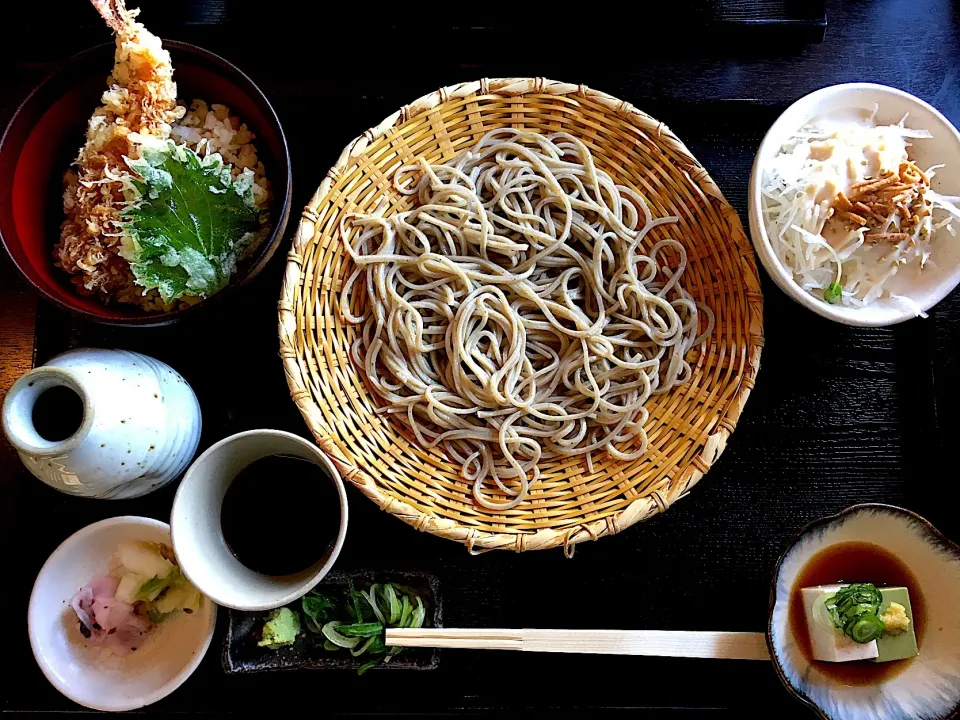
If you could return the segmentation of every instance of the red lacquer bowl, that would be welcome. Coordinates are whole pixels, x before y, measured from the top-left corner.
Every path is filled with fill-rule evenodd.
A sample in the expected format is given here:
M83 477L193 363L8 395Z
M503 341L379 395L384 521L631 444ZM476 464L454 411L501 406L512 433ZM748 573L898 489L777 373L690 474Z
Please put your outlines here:
M227 105L257 135L255 143L274 193L269 215L273 231L254 255L239 266L228 286L210 298L192 306L167 313L148 313L132 305L102 303L98 298L79 295L65 272L55 266L52 254L62 220L62 177L83 142L87 120L97 106L113 63L114 44L104 44L74 56L32 92L13 116L0 143L0 239L22 276L47 300L74 314L93 321L117 325L163 325L215 302L222 302L263 269L282 240L291 207L291 168L286 138L273 108L253 81L229 62L199 47L168 40L163 45L170 51L180 99L188 102L194 98Z

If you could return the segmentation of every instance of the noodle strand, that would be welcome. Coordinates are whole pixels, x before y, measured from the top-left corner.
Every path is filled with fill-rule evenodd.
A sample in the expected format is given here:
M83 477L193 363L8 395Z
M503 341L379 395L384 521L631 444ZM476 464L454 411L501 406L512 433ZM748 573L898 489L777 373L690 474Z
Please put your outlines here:
M373 215L349 215L341 221L341 235L354 266L341 291L341 311L346 322L363 325L351 355L386 406L380 409L408 425L418 443L427 448L440 446L459 464L479 506L497 511L519 506L540 476L540 460L583 455L592 474L596 452L605 450L619 460L635 460L647 452L646 401L689 380L693 372L684 356L713 331L713 312L696 303L680 282L688 262L683 244L673 239L659 239L645 254L640 246L653 228L679 221L672 216L655 219L643 198L596 167L587 146L563 131L549 136L503 128L487 134L476 145L447 164L403 166L393 175L396 188L419 202L413 210L385 217L386 200ZM673 270L663 262L667 252L679 259Z

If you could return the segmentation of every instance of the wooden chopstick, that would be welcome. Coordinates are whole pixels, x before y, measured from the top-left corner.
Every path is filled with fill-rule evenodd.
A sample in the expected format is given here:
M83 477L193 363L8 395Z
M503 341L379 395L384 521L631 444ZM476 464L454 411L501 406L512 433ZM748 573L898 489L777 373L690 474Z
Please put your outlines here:
M414 647L514 650L529 652L547 652L636 655L676 657L760 660L769 660L766 638L762 633L639 630L495 629L401 628L386 630L386 645Z

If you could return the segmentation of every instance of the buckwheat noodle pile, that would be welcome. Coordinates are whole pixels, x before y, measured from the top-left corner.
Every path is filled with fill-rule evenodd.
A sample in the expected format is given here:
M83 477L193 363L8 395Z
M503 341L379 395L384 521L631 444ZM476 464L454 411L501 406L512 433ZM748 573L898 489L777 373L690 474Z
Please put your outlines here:
M597 168L586 145L563 131L549 136L504 128L487 134L473 147L445 165L405 165L393 175L397 190L417 197L416 209L384 217L385 199L373 215L350 215L341 220L341 236L355 267L341 290L341 311L346 321L363 326L352 351L353 359L364 371L372 388L387 404L382 409L405 422L423 447L441 446L460 465L478 505L504 511L521 503L540 474L539 460L584 454L592 473L592 453L603 450L624 461L639 458L647 451L646 400L689 380L692 371L684 356L713 330L713 312L697 304L679 283L687 263L684 245L673 239L656 240L646 251L640 246L652 228L678 221L676 217L653 218L642 197ZM679 259L672 271L662 257L668 250ZM364 306L364 315L356 316L350 308ZM698 332L702 312L706 330Z

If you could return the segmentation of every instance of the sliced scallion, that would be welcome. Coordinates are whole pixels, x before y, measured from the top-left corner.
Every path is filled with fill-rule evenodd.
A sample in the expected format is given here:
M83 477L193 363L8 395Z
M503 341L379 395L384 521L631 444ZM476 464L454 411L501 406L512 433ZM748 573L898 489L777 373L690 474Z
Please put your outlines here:
M357 657L367 652L374 643L377 638L376 636L371 636L361 645L357 648L351 649L350 652L353 657Z
M411 620L410 627L415 628L421 628L425 620L425 609L421 599L418 595L416 598L417 607L414 609Z
M378 623L358 623L349 625L341 625L337 628L337 632L345 637L360 638L369 638L380 634L384 629L382 624Z
M322 634L332 643L337 646L344 648L351 649L357 646L360 642L362 638L356 637L347 637L339 633L338 628L343 624L338 621L331 621L322 626Z
M389 583L372 585L365 590L354 589L352 582L343 595L343 599L336 602L314 591L315 596L302 605L307 616L307 629L314 636L314 644L332 652L348 649L353 657L365 656L371 659L359 667L358 673L362 674L377 663L388 662L403 650L399 646L386 647L384 630L389 627L422 627L425 621L426 612L423 600L410 588ZM333 620L321 623L320 619L334 616L338 612L346 616L348 622Z
M394 625L399 622L401 614L401 604L396 592L391 584L387 583L383 587L381 592L386 604L385 613L389 624Z
M401 614L399 623L399 627L404 628L409 627L409 622L412 616L413 607L411 604L408 596L404 594L401 601Z
M868 643L880 637L884 630L884 623L876 614L863 614L855 619L850 627L849 634L852 639L858 643Z
M836 624L830 614L827 608L827 604L834 596L824 595L817 599L813 607L813 617L816 624L822 629L832 634L840 636L844 634L842 627Z

